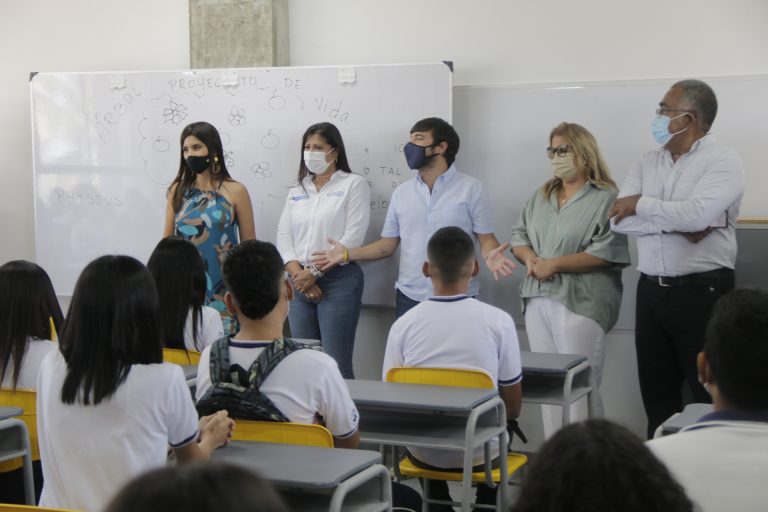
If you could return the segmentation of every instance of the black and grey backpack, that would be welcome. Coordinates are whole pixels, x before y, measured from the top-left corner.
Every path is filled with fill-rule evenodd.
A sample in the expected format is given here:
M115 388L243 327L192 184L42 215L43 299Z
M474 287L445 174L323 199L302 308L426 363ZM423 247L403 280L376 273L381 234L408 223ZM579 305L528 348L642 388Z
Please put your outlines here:
M277 339L262 351L247 371L238 365L230 365L229 337L222 337L211 346L210 359L210 376L212 386L196 404L198 414L202 416L209 415L223 409L227 410L230 417L236 419L285 422L289 420L260 389L265 379L284 358L294 352L309 347L289 339Z

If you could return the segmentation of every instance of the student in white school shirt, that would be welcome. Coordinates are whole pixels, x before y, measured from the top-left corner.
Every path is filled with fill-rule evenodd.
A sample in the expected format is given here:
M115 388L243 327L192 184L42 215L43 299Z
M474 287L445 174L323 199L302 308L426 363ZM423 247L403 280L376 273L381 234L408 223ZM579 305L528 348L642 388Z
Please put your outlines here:
M47 356L41 365L37 397L37 422L44 481L40 506L99 512L120 488L140 473L167 464L168 444L173 448L178 464L208 459L213 450L227 441L234 425L224 410L199 420L180 366L162 362L162 346L159 334L157 293L151 275L141 263L129 256L102 256L85 267L77 282L60 342L60 350Z
M274 245L262 241L250 240L241 243L229 251L222 268L224 282L228 290L225 299L226 306L237 317L241 327L237 335L228 341L230 363L247 370L265 348L282 336L284 323L293 294L291 284L285 279L283 261ZM336 447L355 448L359 445L358 413L335 361L325 353L302 348L290 354L277 365L264 381L260 389L292 423L321 423L331 432ZM212 386L210 375L210 345L202 352L198 368L196 398L201 399Z
M423 274L432 280L434 296L408 311L393 324L387 341L382 372L383 380L390 368L402 366L456 368L480 370L487 372L498 385L509 419L515 419L520 413L522 372L520 353L515 324L510 315L500 309L483 303L467 295L470 279L478 273L479 267L474 255L473 241L463 229L451 226L439 229L430 239L427 248L427 261L423 265ZM463 455L459 452L441 450L408 448L411 460L420 467L462 468ZM436 499L450 499L446 482L436 481L430 484L430 492ZM487 504L495 503L495 491L480 483L476 502ZM483 447L474 454L475 466L483 463ZM497 445L492 452L495 459L500 453Z
M200 351L223 336L223 325L219 312L213 308L205 306L206 280L205 264L196 247L192 242L177 236L170 236L161 240L153 251L146 265L156 282L159 297L161 337L166 348Z
M755 289L737 289L723 296L715 305L707 327L703 350L697 357L699 379L712 396L714 411L676 434L649 441L648 446L655 455L664 462L692 500L698 504L702 512L748 512L767 509L768 505L768 392L768 293Z
M18 260L8 262L0 266L0 387L11 390L20 389L36 389L38 376L42 361L48 354L57 350L57 344L50 340L55 339L55 332L61 331L63 316L50 279L44 269L28 261ZM4 471L0 464L0 503L25 503L22 468ZM42 474L40 460L35 460L32 465L37 498L42 487Z

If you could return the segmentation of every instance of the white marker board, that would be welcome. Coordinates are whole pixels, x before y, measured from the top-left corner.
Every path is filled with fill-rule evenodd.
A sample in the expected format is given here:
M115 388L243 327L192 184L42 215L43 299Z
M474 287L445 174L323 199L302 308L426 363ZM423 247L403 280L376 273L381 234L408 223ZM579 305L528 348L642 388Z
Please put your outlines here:
M621 186L631 165L645 152L658 147L651 135L650 126L659 102L676 79L661 81L647 81L559 86L456 87L454 95L455 125L461 137L461 148L457 157L457 168L486 182L494 209L496 232L500 241L507 240L524 204L538 187L551 175L551 166L545 152L550 130L561 121L575 122L584 126L593 133L617 183ZM733 148L743 159L747 186L740 213L741 217L768 217L768 203L764 199L768 186L768 160L765 155L768 139L768 76L753 77L727 77L706 79L718 96L719 110L711 131L722 143ZM488 272L481 271L481 298L508 311L521 323L519 285L523 272L519 268L512 280L496 284ZM633 329L637 278L634 242L630 239L633 264L623 274L624 292L617 328ZM761 282L760 276L740 275L740 268L748 274L754 266L739 263L755 256L754 251L761 246L763 262L768 254L768 230L749 233L750 254L739 252L737 263L737 283Z
M367 177L372 191L371 224L365 241L369 242L379 237L392 189L414 175L406 166L402 150L414 122L429 115L451 120L452 71L445 63L343 67L305 67L109 73L37 73L31 80L36 243L37 262L49 272L59 295L71 295L78 275L88 262L104 254L129 254L145 262L162 234L166 190L179 168L179 136L184 126L194 121L208 121L218 128L222 136L227 164L233 177L247 186L253 202L258 239L275 241L277 223L289 187L295 183L301 154L301 135L310 124L323 121L334 122L342 133L353 171ZM365 304L393 304L397 257L364 265L366 282L363 300Z

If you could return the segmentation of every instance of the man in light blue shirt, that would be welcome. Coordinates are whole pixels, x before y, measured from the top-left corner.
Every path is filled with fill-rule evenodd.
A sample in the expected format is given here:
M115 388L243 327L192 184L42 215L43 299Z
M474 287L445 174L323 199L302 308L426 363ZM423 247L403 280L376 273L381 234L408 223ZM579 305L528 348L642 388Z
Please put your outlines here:
M459 136L451 125L439 118L428 118L418 121L411 130L410 140L403 148L409 167L419 171L416 177L401 184L393 193L380 239L363 247L349 249L332 240L332 248L322 252L313 260L321 269L350 261L376 260L388 257L400 246L401 250L399 272L396 287L396 312L397 318L420 302L428 299L433 294L431 282L422 271L426 256L427 243L434 232L445 226L458 226L478 241L483 259L495 278L510 276L515 264L503 254L510 244L500 245L493 232L491 206L486 190L480 181L457 171L454 162L459 146ZM472 279L469 290L469 296L476 296L480 288L476 277Z

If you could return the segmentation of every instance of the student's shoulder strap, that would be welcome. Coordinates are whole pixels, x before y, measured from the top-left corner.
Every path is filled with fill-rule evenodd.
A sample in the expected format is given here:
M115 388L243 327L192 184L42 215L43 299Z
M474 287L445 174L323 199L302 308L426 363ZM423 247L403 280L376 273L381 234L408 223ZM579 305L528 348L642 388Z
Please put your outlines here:
M268 376L283 359L294 352L308 347L289 338L278 338L271 345L261 352L249 369L249 387L259 389Z
M219 382L233 382L230 373L230 363L229 344L230 338L227 336L223 336L211 345L210 358L210 374L211 384L215 385Z

